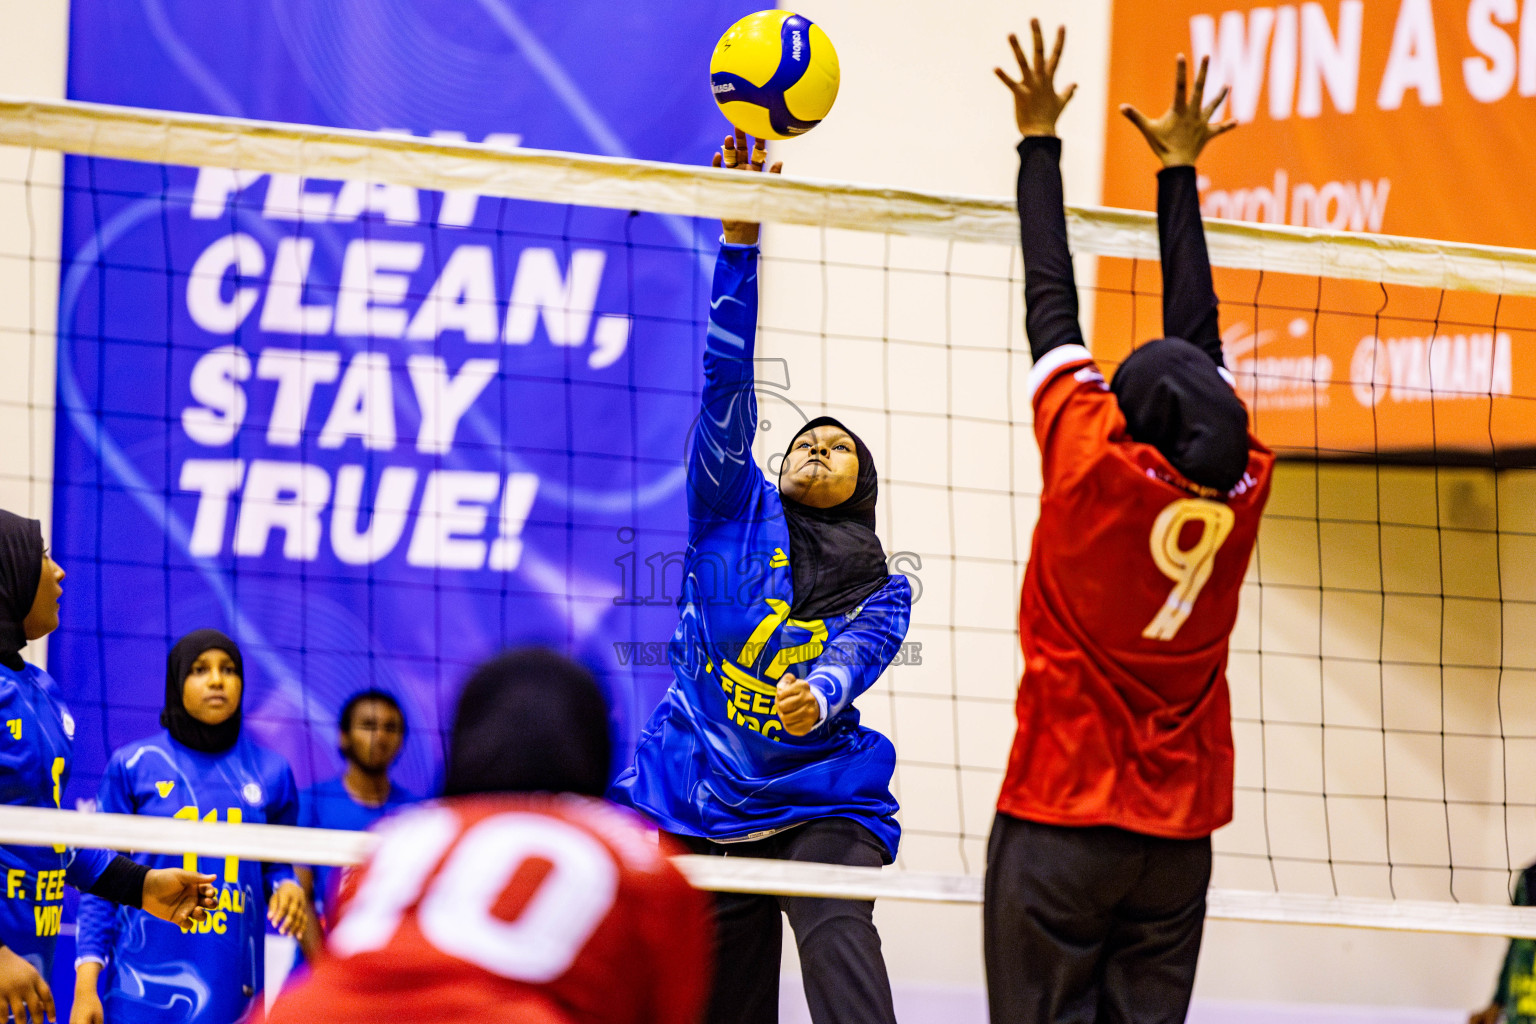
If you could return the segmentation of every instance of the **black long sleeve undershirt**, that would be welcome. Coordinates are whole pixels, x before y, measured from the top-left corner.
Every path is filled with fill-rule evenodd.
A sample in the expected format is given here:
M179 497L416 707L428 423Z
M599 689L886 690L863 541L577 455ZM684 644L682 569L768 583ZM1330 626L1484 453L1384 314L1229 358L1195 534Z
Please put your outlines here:
M1076 286L1067 235L1060 168L1061 140L1053 136L1032 136L1024 138L1019 145L1020 166L1017 183L1017 200L1025 267L1026 326L1033 359L1037 361L1054 348L1070 344L1083 345Z
M1017 199L1025 266L1026 324L1033 359L1037 361L1053 349L1066 344L1083 344L1076 287L1067 234L1060 169L1061 140L1053 136L1031 136L1020 141ZM1224 365L1219 328L1218 309L1200 213L1194 167L1174 167L1158 173L1158 223L1164 284L1163 299L1164 334L1189 340L1209 355L1219 367Z
M1218 306L1200 212L1195 168L1191 166L1168 167L1158 173L1158 222L1163 283L1163 327L1165 336L1183 338L1205 351L1220 368L1224 365L1219 324Z
M106 867L96 881L87 891L92 894L120 904L136 908L142 908L144 883L150 869L118 854Z

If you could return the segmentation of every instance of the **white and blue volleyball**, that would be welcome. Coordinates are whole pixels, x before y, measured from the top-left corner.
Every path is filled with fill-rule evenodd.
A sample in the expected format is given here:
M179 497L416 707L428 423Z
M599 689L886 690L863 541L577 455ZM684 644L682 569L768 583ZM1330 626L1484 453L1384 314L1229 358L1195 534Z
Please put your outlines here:
M751 14L732 25L717 43L710 66L713 95L729 122L756 138L785 139L804 134L823 120L836 100L840 78L838 57L826 33L809 19L791 12L772 10Z

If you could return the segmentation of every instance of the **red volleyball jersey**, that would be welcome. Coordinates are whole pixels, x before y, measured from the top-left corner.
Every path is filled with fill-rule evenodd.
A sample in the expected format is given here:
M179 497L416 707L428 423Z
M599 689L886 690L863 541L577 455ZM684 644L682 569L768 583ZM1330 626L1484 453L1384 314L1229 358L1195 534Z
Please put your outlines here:
M1077 826L1107 825L1168 838L1203 838L1232 818L1233 752L1226 664L1243 581L1269 491L1274 455L1250 434L1249 469L1228 495L1215 496L1184 479L1155 448L1128 437L1124 417L1087 349L1073 344L1050 351L1031 371L1036 436L1042 452L1043 490L1018 616L1025 665L1016 703L1018 726L997 808L1005 814L1042 823Z
M278 999L271 1024L419 1024L458 1021L558 1024L686 1024L700 1019L706 998L711 937L707 897L690 886L666 858L671 846L661 845L629 813L597 800L565 795L496 795L439 802L404 811L377 828L385 839L367 865L344 880L338 918L309 980Z

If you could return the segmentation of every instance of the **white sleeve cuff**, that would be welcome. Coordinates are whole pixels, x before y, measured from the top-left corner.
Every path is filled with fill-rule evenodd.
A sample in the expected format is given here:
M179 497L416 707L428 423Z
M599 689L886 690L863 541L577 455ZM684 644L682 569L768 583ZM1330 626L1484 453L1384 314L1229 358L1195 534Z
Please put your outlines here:
M815 727L819 727L827 721L828 713L827 697L814 684L810 684L810 689L818 705L820 711L820 715L816 723Z
M1218 374L1236 391L1236 384L1235 379L1226 367L1222 366L1218 366Z
M77 969L82 965L86 963L95 963L104 967L106 966L106 960L102 957L91 955L77 957L73 964Z
M723 234L720 238L720 243L721 247L726 249L747 250L751 250L760 248L760 243L756 243L744 244L727 242Z
M1085 361L1092 362L1092 356L1088 349L1082 345L1068 344L1053 348L1034 364L1028 375L1026 387L1028 401L1032 404L1039 389L1059 370L1072 363Z

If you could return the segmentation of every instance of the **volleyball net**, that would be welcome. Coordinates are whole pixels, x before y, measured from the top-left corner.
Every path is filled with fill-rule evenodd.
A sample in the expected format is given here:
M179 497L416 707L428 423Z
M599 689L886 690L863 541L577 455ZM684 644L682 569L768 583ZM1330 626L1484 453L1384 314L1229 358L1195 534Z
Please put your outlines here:
M867 440L881 466L881 532L892 566L914 583L913 624L900 656L857 707L895 745L903 840L896 867L882 871L725 859L680 861L705 888L978 902L986 836L1014 725L1017 595L1040 495L1032 421L1014 203L511 148L513 138L474 143L54 102L0 102L0 348L19 372L0 383L0 413L17 443L0 469L7 507L52 519L52 548L71 575L48 661L79 721L76 773L63 805L87 807L111 749L154 731L168 646L193 627L223 627L245 650L249 728L292 763L301 786L336 773L336 712L349 694L373 685L399 696L411 730L396 776L415 793L437 785L452 701L471 666L504 645L551 642L592 663L613 698L616 734L631 744L671 677L666 661L687 535L681 462L696 406L717 217L764 221L756 457L770 476L792 432L813 415L838 414ZM1230 365L1260 434L1284 457L1247 582L1229 670L1238 761L1236 821L1216 834L1212 917L1536 936L1536 912L1506 907L1512 878L1536 853L1536 629L1536 475L1536 253L1216 221L1207 223ZM347 864L366 852L366 837L0 808L0 840ZM1070 209L1087 336L1107 367L1160 329L1155 217L1130 211ZM748 693L741 720L767 720Z

